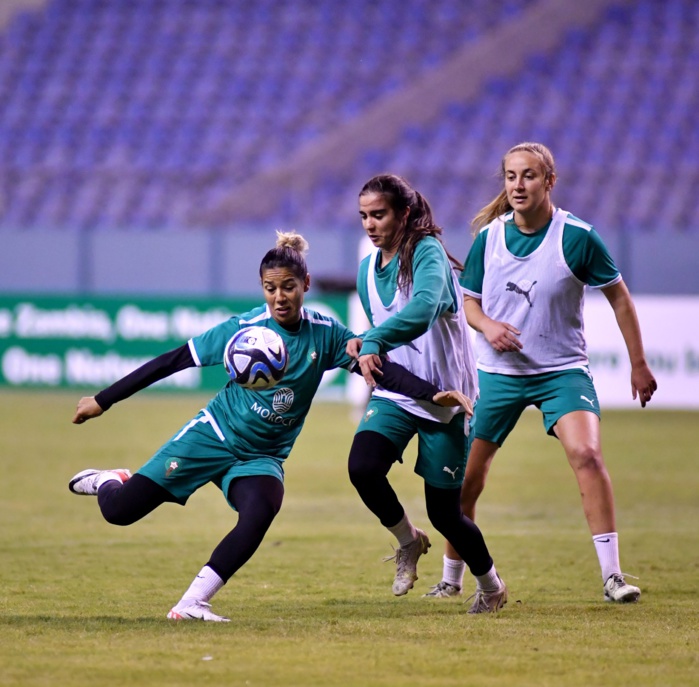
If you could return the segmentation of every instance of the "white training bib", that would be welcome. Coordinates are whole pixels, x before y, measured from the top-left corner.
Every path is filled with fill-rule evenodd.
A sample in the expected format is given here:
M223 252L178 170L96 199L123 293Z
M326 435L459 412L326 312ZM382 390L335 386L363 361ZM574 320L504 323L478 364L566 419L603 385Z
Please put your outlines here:
M431 382L443 390L460 390L474 402L478 395L478 386L474 352L473 352L462 300L457 299L457 312L443 314L426 333L408 344L395 349L388 354L391 360L400 364L417 376ZM410 301L411 291L404 295L398 288L391 303L387 306L383 305L376 286L375 277L376 262L379 252L377 248L372 252L368 267L368 293L373 326L378 326L402 309ZM374 392L375 396L389 399L416 416L444 423L448 423L462 408L443 408L427 402L413 399L378 387ZM461 289L452 269L454 292L460 295Z
M505 237L505 222L499 217L488 226L484 258L485 274L483 284L481 305L484 313L491 319L509 323L521 331L519 338L523 345L522 350L499 352L494 350L482 333L478 333L476 340L478 368L487 372L514 375L527 375L583 367L588 364L584 335L583 310L585 284L575 277L565 260L563 250L563 232L568 213L556 208L546 236L536 250L526 257L517 257L507 249Z

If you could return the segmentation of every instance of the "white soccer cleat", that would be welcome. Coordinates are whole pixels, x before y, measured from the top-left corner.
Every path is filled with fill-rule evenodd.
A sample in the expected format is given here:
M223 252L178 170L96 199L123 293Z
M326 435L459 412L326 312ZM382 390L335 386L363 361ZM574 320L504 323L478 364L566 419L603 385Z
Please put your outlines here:
M604 586L604 600L609 602L624 603L632 603L637 602L641 594L641 589L633 585L628 584L621 573L613 573L607 580Z
M69 490L74 493L80 495L97 495L99 487L107 481L112 480L119 480L122 484L131 478L131 472L127 469L100 470L94 469L86 469L76 474L69 482Z
M213 622L230 622L229 618L215 614L211 610L211 605L205 602L190 599L180 602L174 607L170 611L167 615L167 618L173 620L199 620Z
M459 586L453 585L445 581L441 581L436 585L432 586L429 592L425 593L422 597L435 598L444 598L457 597L462 595L462 590Z
M418 579L417 570L417 562L420 556L427 553L431 544L427 535L424 531L417 529L417 538L407 546L396 549L394 555L385 559L385 561L396 560L396 573L392 587L393 594L397 596L405 595L414 586L414 582Z
M468 612L469 614L492 613L496 612L502 608L507 602L508 596L508 591L506 585L499 576L500 588L494 591L486 591L478 588L475 593L467 601L473 597L474 601Z

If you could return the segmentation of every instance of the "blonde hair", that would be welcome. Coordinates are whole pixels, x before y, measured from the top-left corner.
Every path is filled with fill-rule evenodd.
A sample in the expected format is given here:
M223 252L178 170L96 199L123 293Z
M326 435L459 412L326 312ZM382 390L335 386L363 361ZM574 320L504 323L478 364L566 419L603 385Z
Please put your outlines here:
M277 230L276 232L277 238L276 243L276 247L282 249L287 248L296 251L302 255L306 254L309 248L309 245L306 239L301 235L294 231L284 232Z
M527 152L536 156L541 163L545 176L545 180L549 180L556 175L555 161L550 149L541 143L533 142L524 142L514 146L507 151L502 159L499 174L504 180L505 172L505 160L511 154L518 152ZM471 223L474 236L482 228L498 217L513 209L508 200L506 192L503 188L499 194L476 214Z
M276 268L289 268L295 276L303 280L308 274L305 258L309 245L305 238L294 231L284 232L276 230L277 238L275 248L269 250L262 259L259 270L259 274L262 279L264 270Z

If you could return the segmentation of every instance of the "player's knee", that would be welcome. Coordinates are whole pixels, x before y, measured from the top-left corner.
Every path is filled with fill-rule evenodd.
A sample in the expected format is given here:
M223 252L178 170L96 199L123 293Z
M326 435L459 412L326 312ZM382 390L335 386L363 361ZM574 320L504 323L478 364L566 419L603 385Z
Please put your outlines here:
M228 490L228 499L238 512L240 521L248 521L263 524L268 527L281 509L284 495L284 485L277 477L269 475L256 475L234 479L231 483Z
M397 449L391 441L381 434L374 432L360 432L355 435L348 459L348 470L350 479L353 485L357 487L374 480L384 478L388 473L392 464L399 456Z
M602 473L606 470L602 455L598 448L595 445L581 444L569 452L569 461L574 470L597 473Z
M135 522L138 518L135 514L135 509L132 503L128 500L122 497L123 489L106 487L102 489L98 495L98 502L103 518L110 524L120 526L126 526Z
M426 484L425 494L426 496L426 508L428 517L434 528L448 540L457 533L462 524L462 513L459 505L458 490L444 489L437 489Z
M272 522L281 509L282 500L273 496L266 499L259 503L256 509L257 510L257 514L261 521L267 522L269 525Z
M369 481L376 479L377 476L380 476L376 469L366 457L355 453L351 453L348 462L348 470L351 483L356 487L358 487Z
M468 479L464 481L461 491L461 506L464 511L475 506L476 502L483 490L485 485L485 478L481 479Z
M460 519L460 513L457 511L447 513L443 510L432 508L428 510L427 515L433 527L448 540L450 539L454 532L454 528Z

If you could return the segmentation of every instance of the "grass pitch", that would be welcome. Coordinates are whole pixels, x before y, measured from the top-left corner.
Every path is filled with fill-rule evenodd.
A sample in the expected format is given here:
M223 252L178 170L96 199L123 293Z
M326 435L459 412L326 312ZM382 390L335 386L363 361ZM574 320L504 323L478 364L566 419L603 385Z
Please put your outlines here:
M138 467L207 399L144 394L116 406L102 417L79 427L70 424L78 394L0 393L2 474L0 493L0 685L70 685L385 686L613 686L690 685L699 683L699 486L699 413L659 411L605 412L603 423L605 457L615 484L623 570L640 577L641 603L627 606L605 604L594 550L581 510L575 480L556 441L545 436L538 413L527 413L496 459L477 515L498 568L510 588L510 602L498 615L468 616L463 601L420 598L440 578L442 541L425 518L421 482L412 472L412 457L392 470L392 481L415 523L429 532L434 546L420 562L420 580L405 598L391 596L392 564L382 564L392 539L364 507L346 477L346 457L354 427L347 406L321 405L315 407L287 464L286 501L260 550L214 599L214 610L232 618L231 624L172 623L164 617L236 518L216 488L207 485L183 508L168 504L130 528L117 528L102 521L94 499L70 495L67 480L83 467Z

